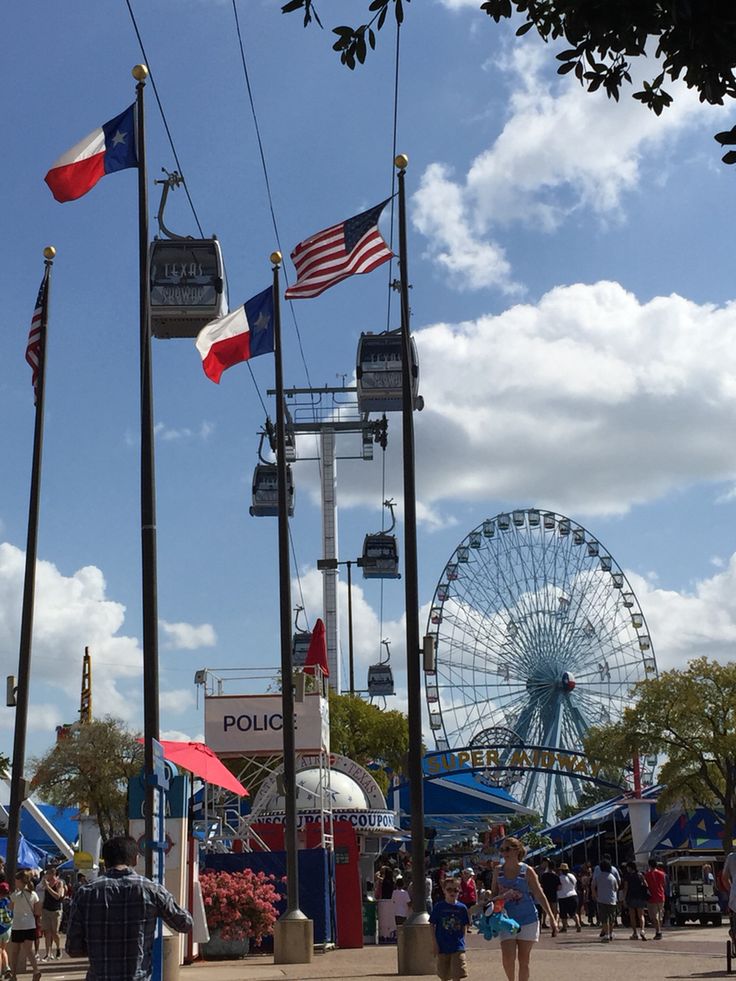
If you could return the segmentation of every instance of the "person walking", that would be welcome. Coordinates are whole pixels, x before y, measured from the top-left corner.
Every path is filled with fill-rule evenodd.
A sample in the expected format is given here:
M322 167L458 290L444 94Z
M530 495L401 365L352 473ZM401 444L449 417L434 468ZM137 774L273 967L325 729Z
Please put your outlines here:
M649 895L647 908L650 921L655 930L654 940L662 939L662 929L664 913L665 895L665 873L659 868L656 859L650 858L648 862L648 868L644 875Z
M45 940L45 953L41 960L46 961L51 960L53 956L53 949L55 946L55 955L57 959L61 958L60 928L62 916L62 907L66 889L64 882L57 874L56 869L52 867L46 870L44 878L44 888L41 911L41 927Z
M630 924L632 929L631 940L640 939L644 941L648 940L644 928L644 910L648 904L649 898L647 886L643 876L638 870L635 862L628 862L625 867L622 885L624 902L629 911Z
M555 935L557 924L556 917L533 869L522 861L526 853L526 846L517 838L507 836L500 849L504 862L502 867L495 872L492 887L492 900L504 900L504 910L510 918L516 920L520 928L515 936L500 940L503 967L508 981L516 981L516 965L518 960L518 981L528 981L530 957L534 945L539 939L539 921L535 901L543 908Z
M430 917L430 924L432 928L433 948L436 959L436 972L441 981L461 981L468 976L465 951L465 933L471 921L467 907L458 900L460 885L456 878L447 877L442 884L444 898L435 902Z
M470 866L462 870L460 884L459 901L463 903L469 911L477 902L477 888L474 876L474 870Z
M593 897L597 904L598 921L601 926L600 942L611 942L614 938L613 928L616 920L619 883L618 876L614 875L611 862L603 857L594 872L591 885Z
M557 903L562 924L560 932L567 932L567 923L569 917L573 918L577 932L581 932L582 927L578 910L579 902L576 877L570 870L568 864L563 862L559 867L559 884L557 894Z
M560 882L559 877L552 862L545 858L542 863L542 869L539 878L539 882L553 914L552 921L550 922L551 936L556 936L557 930L556 922L558 911L557 898Z
M395 882L395 886L392 893L391 900L393 910L395 925L397 927L405 922L410 912L411 906L410 894L404 887L404 881L402 877L398 876Z
M379 942L390 943L396 939L394 910L392 900L392 895L394 888L394 882L393 871L389 865L383 865L375 877L375 894L378 906L378 924Z
M162 885L134 872L138 856L137 842L128 835L110 839L101 846L106 872L92 882L76 889L71 908L65 948L70 957L89 957L88 981L150 981L152 974L152 953L157 922L160 917L174 931L185 933L192 929L192 916L177 904L172 895Z
M32 981L40 981L41 975L35 950L36 928L36 912L39 902L39 897L33 887L33 879L30 870L19 870L15 875L15 889L9 897L13 915L10 938L9 957L9 968L12 978L15 979L18 961L22 950L33 971Z

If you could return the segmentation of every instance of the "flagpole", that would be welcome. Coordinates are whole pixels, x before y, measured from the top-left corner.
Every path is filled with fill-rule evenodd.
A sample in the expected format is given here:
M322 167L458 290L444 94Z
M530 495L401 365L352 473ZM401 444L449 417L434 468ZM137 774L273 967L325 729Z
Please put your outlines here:
M154 741L159 739L159 701L156 536L155 465L151 340L149 306L147 175L145 145L144 86L149 71L143 64L134 66L132 73L136 81L136 145L138 161L140 324L141 505L142 595L144 747L145 798L145 875L151 879L154 874L154 842L156 838L155 805L157 790L154 783Z
M424 813L422 757L421 683L416 505L414 428L413 419L414 404L411 373L412 355L411 348L405 188L405 173L409 157L400 153L393 162L398 169L400 298L402 351L402 417L404 516L404 557L408 722L408 770L411 818L411 895L412 913L400 931L398 945L398 973L406 975L429 974L434 972L431 957L432 946L426 909L425 880Z
M275 377L278 501L278 540L282 695L283 775L285 806L284 834L286 855L287 897L286 911L277 922L274 937L274 963L311 963L313 947L313 925L299 908L299 886L296 781L296 758L294 712L290 576L288 512L283 370L281 336L279 268L283 257L276 251L269 256L273 267L273 301Z
M43 295L36 389L36 405L24 581L16 694L15 701L16 708L11 777L5 874L12 890L17 862L21 808L26 796L26 783L23 775L25 760L35 594L35 583L43 438L46 352L51 271L56 250L52 245L44 248L45 269L42 287Z

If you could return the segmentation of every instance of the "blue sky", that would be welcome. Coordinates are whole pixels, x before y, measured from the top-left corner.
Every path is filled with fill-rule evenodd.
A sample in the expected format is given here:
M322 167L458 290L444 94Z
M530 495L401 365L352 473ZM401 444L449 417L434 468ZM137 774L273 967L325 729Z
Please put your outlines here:
M409 154L411 300L426 409L416 417L422 617L446 562L469 530L505 508L536 505L569 514L598 536L630 576L650 626L660 666L678 665L700 652L727 659L736 632L734 541L736 384L734 380L736 320L730 243L735 175L721 163L712 135L733 123L732 110L706 108L680 86L671 86L676 102L659 120L624 93L619 106L554 74L553 50L487 18L463 0L426 0L409 8L401 42L398 149ZM6 302L0 342L3 480L0 495L0 649L6 674L16 669L33 423L30 372L22 359L46 243L56 245L48 359L46 430L29 749L40 753L52 742L54 725L75 718L84 645L93 648L94 708L141 726L136 173L111 174L80 201L59 206L42 183L46 170L63 151L134 100L131 67L142 59L124 2L23 5L7 11L5 129L3 266ZM229 370L218 388L205 379L193 342L154 342L161 648L162 729L166 735L202 733L192 680L198 667L254 668L278 663L276 522L247 515L263 410L246 367ZM238 7L283 252L317 230L379 202L391 192L394 36L388 24L366 66L350 74L331 51L331 35L281 14L279 2L241 2ZM223 243L233 307L268 286L275 239L229 1L132 3L185 176L203 228ZM311 383L331 385L353 372L359 331L386 329L388 268L294 304ZM377 657L380 637L391 637L399 706L404 704L402 583L386 583L381 626L379 585L356 581L358 678ZM338 465L340 557L357 557L365 533L380 528L381 460ZM291 525L309 623L322 614L318 572L320 521L315 463L296 463L297 512ZM149 182L175 165L150 85L147 89ZM289 308L284 309L286 385L307 384ZM401 499L400 420L392 416L385 492ZM181 189L171 199L166 223L183 234L197 232ZM273 386L271 358L252 362L260 393ZM325 1L319 11L326 25L350 19L341 5ZM11 749L13 711L1 708L0 746ZM152 228L158 193L150 186Z

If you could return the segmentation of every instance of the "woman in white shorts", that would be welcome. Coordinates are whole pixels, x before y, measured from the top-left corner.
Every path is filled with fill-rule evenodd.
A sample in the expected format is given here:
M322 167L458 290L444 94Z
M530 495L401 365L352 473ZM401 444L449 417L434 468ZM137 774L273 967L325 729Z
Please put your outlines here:
M501 940L502 962L508 981L515 981L516 963L518 959L518 981L528 981L530 956L533 945L539 938L539 922L536 905L543 909L553 930L557 928L557 920L542 889L537 876L532 868L521 861L526 853L526 848L520 840L507 836L500 849L504 862L503 866L495 871L491 891L494 899L504 899L504 909L507 915L519 923L521 929L515 936Z

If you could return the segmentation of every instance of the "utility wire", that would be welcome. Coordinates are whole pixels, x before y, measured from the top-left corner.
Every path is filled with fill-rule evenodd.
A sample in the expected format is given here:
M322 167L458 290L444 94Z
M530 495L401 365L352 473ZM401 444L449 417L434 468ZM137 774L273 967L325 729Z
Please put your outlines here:
M401 24L397 22L394 81L393 116L392 145L392 168L390 218L390 237L389 246L393 252L396 180L396 170L393 164L397 154L398 101L399 91L400 47ZM393 257L388 263L388 293L386 330L390 329L392 293Z
M144 61L147 66L151 83L169 142L179 173L184 173L180 162L157 88L150 62L146 53L136 19L131 6L130 0L125 0ZM204 238L204 234L186 182L184 182L184 189L197 226L201 237Z
M237 9L236 0L232 0L233 10L246 87L261 161L271 218L278 249L283 255L284 251L281 242L275 211L268 168L250 80L241 28ZM300 332L293 305L293 301L289 301L291 312L299 347L300 354L309 388L313 388L308 368ZM284 277L287 287L289 286L288 274L284 266Z

